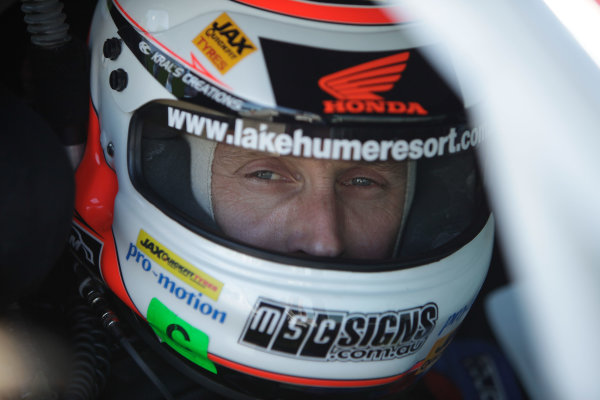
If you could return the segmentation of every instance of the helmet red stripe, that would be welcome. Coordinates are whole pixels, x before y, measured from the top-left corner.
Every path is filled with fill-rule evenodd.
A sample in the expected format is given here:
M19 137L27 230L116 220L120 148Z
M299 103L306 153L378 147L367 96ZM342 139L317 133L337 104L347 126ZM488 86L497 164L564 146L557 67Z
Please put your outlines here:
M103 278L111 289L123 301L132 309L137 311L125 289L120 272L112 231L114 200L118 190L118 184L116 175L106 162L100 142L100 129L98 116L90 100L88 131L88 136L84 155L75 174L76 191L75 200L75 208L83 220L100 235L97 239L103 242L104 246L102 251L100 268Z
M327 22L366 25L375 25L401 23L408 21L398 17L398 7L373 7L355 6L331 4L319 4L311 2L306 2L294 0L236 0L237 2L274 12L286 15L307 19Z
M391 383L403 377L420 367L421 362L417 363L409 370L403 373L389 377L369 379L345 380L328 379L308 378L276 373L251 367L246 365L240 364L220 357L213 354L208 354L209 359L214 362L243 373L266 379L297 385L324 387L350 388L376 386Z

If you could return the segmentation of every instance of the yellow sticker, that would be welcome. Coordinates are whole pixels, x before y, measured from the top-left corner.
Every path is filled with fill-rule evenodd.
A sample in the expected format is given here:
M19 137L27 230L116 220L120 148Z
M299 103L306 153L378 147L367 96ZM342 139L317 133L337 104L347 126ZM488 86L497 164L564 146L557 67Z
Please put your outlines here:
M138 245L142 251L161 266L172 273L179 278L199 291L214 300L217 300L223 287L223 283L214 278L193 266L173 253L168 249L149 235L144 230L140 230L137 240Z
M195 45L222 74L224 74L237 63L256 50L256 46L252 42L227 14L223 13L208 26L198 35L192 41Z
M416 370L416 374L419 375L429 370L433 365L437 361L438 361L442 354L451 342L454 337L456 330L449 333L436 341L430 350L420 367Z

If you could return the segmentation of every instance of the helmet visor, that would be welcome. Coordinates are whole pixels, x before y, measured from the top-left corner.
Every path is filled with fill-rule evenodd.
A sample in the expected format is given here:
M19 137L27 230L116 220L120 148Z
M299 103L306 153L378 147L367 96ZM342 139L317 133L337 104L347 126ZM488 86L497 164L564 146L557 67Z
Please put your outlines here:
M387 123L362 120L336 124L293 119L273 113L267 118L232 116L181 102L159 101L150 103L136 111L131 125L130 140L130 175L138 191L165 213L187 227L215 241L266 257L325 268L380 270L404 267L446 255L469 241L487 219L488 214L473 150L483 138L483 129L469 127L464 120L432 120Z

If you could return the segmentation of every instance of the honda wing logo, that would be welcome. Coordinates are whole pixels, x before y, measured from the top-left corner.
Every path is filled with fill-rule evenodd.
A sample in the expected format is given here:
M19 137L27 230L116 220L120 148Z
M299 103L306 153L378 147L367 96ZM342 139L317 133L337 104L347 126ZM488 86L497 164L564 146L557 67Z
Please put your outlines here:
M323 77L319 81L319 85L321 89L338 99L366 100L373 99L380 99L383 98L374 92L386 92L392 89L394 84L401 78L401 74L406 68L406 63L409 57L409 52L404 52L365 63L333 73Z
M361 64L332 73L321 78L318 83L321 89L338 100L323 100L325 114L342 113L411 114L426 115L427 111L417 102L387 101L379 94L391 91L396 83L401 79L403 73L406 68L410 53L406 51Z

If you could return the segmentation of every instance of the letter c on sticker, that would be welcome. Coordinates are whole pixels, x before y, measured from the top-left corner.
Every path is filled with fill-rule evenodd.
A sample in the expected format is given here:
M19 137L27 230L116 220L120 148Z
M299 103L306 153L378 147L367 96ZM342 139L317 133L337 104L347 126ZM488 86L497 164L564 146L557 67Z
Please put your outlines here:
M167 326L166 332L168 337L175 342L178 343L180 342L180 338L179 340L173 337L173 335L174 331L178 331L183 337L183 338L186 342L190 342L190 338L189 335L184 328L179 325L175 324L169 324L171 325Z

